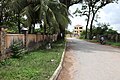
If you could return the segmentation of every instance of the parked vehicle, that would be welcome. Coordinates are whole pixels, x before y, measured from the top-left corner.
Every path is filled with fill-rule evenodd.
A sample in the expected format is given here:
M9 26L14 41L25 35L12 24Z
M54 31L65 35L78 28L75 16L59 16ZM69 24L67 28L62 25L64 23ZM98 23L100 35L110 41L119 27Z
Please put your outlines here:
M105 39L102 35L100 38L100 42L103 46L106 42Z

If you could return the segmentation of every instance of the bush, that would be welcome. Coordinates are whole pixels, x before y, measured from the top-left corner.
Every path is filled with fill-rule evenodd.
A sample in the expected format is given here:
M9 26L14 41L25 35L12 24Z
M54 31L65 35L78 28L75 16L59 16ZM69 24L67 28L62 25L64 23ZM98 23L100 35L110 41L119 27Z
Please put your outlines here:
M80 36L80 39L85 39L85 37L84 36Z
M117 46L119 47L120 46L120 42L114 42L108 41L107 43L108 45Z
M23 53L24 54L28 51L24 49L26 48L24 48L22 42L14 42L12 46L11 44L11 48L13 55L12 53L12 57L17 58L21 57L22 55L23 57Z

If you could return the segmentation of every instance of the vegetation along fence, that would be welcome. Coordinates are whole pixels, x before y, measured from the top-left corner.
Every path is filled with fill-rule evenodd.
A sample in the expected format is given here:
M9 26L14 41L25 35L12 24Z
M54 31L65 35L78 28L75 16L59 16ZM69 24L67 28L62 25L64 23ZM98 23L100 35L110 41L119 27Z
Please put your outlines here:
M0 54L0 58L4 59L7 55L10 55L10 49L11 45L12 45L16 42L21 42L21 44L29 50L33 50L38 48L41 47L44 41L52 41L50 42L58 40L57 39L57 34L49 35L34 34L8 34L6 33L4 28L1 28L0 33L0 49L1 53Z
M109 35L104 35L105 39L108 41L116 42L120 42L120 34L107 34ZM96 40L99 40L100 39L100 35L97 35L96 38Z

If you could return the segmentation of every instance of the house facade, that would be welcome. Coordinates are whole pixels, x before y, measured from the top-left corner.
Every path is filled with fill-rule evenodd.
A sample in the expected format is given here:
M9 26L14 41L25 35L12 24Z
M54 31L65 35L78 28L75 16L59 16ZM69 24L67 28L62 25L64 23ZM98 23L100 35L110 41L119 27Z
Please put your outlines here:
M74 36L80 36L80 34L83 30L83 26L79 25L75 25L77 26L74 26L74 28L73 32Z

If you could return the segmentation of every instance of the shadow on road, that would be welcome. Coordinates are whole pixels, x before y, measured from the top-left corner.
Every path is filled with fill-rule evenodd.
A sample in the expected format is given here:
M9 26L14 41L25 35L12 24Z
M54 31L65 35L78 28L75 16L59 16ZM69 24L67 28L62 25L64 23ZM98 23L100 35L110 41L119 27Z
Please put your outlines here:
M118 48L114 48L110 46L102 45L94 43L92 43L85 41L77 39L73 39L71 38L69 39L68 37L67 42L68 40L67 45L70 46L73 50L83 52L93 53L97 51L101 52L105 51L104 52L108 51L107 52L109 51L112 52L120 52Z

